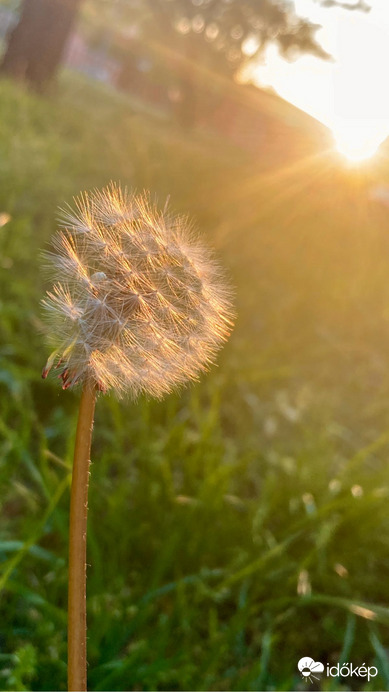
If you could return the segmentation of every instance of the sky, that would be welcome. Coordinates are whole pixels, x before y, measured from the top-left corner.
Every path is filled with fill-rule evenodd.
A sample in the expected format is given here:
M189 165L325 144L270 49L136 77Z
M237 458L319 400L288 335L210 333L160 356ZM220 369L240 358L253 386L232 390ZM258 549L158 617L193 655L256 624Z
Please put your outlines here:
M266 62L255 67L253 80L260 86L270 86L284 98L309 113L332 129L340 151L351 158L361 159L373 154L379 145L389 134L389 0L367 0L373 9L368 13L335 8L322 8L312 0L295 0L296 13L322 26L315 36L321 44L335 59L329 62L305 55L290 63L281 58L275 46L269 46L265 58Z

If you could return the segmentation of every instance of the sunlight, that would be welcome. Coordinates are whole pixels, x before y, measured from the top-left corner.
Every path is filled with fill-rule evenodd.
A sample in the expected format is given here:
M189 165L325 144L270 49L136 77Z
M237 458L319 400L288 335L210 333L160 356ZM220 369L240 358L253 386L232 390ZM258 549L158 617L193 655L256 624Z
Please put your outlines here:
M269 46L263 58L254 67L252 78L259 87L271 87L284 98L316 118L332 130L336 148L349 162L358 162L371 158L389 134L389 92L386 88L384 67L389 63L389 0L371 0L371 13L351 12L340 8L324 9L318 5L313 7L310 0L296 0L296 10L323 27L318 33L318 39L334 59L326 63L306 54L293 63L283 59L276 46Z
M351 162L360 162L370 158L376 154L379 147L386 137L386 133L376 129L372 129L369 122L367 125L355 125L355 123L345 122L334 126L333 131L335 141L338 152Z

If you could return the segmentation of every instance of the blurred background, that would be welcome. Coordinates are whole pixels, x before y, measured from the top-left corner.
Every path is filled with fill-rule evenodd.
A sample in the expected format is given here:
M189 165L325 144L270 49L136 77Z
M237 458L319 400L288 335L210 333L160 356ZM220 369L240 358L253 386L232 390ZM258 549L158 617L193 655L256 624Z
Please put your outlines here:
M266 0L0 0L0 160L0 485L1 489L0 578L0 687L5 690L66 690L67 506L79 393L62 391L54 379L42 383L40 372L47 358L39 302L45 289L39 259L56 227L57 208L80 192L115 181L136 190L150 189L162 207L169 196L173 211L188 213L226 266L235 289L238 318L233 333L216 366L198 383L159 402L144 398L135 403L99 397L92 453L88 547L88 673L90 690L202 690L389 689L389 467L389 169L387 87L388 6L381 0L298 0L294 3ZM303 680L296 665L303 655L328 664L375 665L380 673L369 682L358 677Z

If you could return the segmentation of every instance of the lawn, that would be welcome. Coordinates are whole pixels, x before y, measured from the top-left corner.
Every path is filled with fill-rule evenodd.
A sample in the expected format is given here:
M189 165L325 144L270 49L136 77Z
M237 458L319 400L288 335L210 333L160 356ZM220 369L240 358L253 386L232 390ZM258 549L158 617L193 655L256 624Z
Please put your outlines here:
M254 156L207 132L184 133L151 114L142 114L123 96L68 75L57 92L42 100L7 82L0 83L0 212L11 217L0 229L0 421L2 518L0 540L0 687L5 690L66 690L66 583L68 500L78 392L63 392L54 380L42 382L40 373L48 354L39 304L46 282L40 270L40 254L56 226L57 206L82 191L116 180L132 188L153 190L163 206L168 195L174 211L188 212L219 253L235 287L238 317L235 329L217 364L200 382L159 402L145 399L135 402L99 397L92 454L88 547L88 673L90 690L306 690L296 667L302 655L332 664L376 665L380 674L369 682L357 677L345 681L323 677L319 689L389 689L389 283L388 211L371 197L371 191L387 177L385 158L362 170L347 169L329 152L297 162L272 163L271 142L263 156Z

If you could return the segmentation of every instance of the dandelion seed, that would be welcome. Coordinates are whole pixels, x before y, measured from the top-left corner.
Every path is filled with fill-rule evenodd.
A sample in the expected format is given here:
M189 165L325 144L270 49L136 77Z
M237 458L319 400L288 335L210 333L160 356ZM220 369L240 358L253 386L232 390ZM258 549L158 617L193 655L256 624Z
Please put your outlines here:
M196 239L186 218L168 215L166 207L160 214L146 195L132 196L112 184L103 190L81 195L75 202L75 209L66 208L61 211L61 230L53 238L53 251L45 254L57 282L42 302L50 323L50 340L55 349L43 371L44 378L55 364L59 364L59 374L66 389L88 379L104 390L114 389L119 395L129 390L133 397L143 392L160 397L176 385L198 377L199 373L207 368L230 331L232 313L228 290L225 286L218 265ZM143 365L145 356L149 366Z

